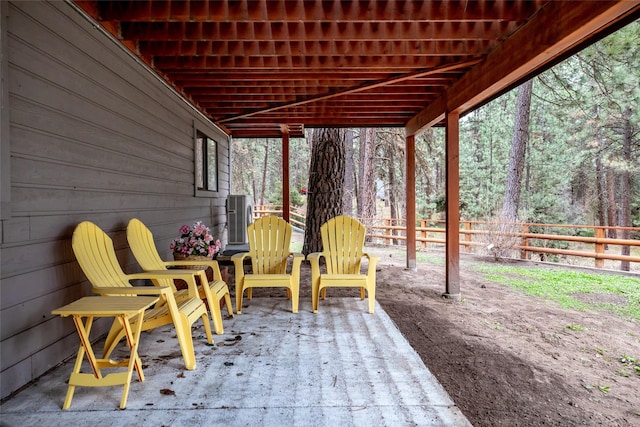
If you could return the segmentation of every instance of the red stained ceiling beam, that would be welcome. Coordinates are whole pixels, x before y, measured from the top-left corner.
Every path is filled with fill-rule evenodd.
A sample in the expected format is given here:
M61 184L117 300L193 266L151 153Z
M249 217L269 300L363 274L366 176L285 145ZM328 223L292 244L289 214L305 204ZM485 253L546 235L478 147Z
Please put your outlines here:
M506 21L520 21L526 19L547 1L528 1L524 2L504 1L476 1L458 0L436 1L410 0L399 2L394 0L354 1L267 0L263 1L248 0L228 2L218 0L198 1L136 0L116 2L100 2L100 16L102 20L147 21L221 21L254 22L274 21L285 22L314 21L318 22L347 20L352 21L377 21L384 22L416 20L443 21L447 20L462 21L484 21L498 19Z
M339 41L383 41L387 40L404 41L477 40L494 40L507 35L514 31L520 23L508 21L464 22L440 21L436 22L405 21L401 22L361 22L342 21L320 22L258 22L252 23L230 22L133 22L120 21L120 37L125 40L148 41L244 41L252 42L261 41L320 41L332 40Z
M307 99L288 104L278 106L235 117L230 117L220 121L222 122L231 121L240 118L245 118L255 114L263 113L305 104L353 93L365 91L415 78L424 77L434 73L439 73L451 70L457 70L467 68L472 66L480 61L479 59L474 59L466 62L444 65L436 69L422 70L371 84L365 84L361 86L347 90L341 91L337 91L333 93L317 97L311 97Z
M405 40L395 41L384 40L368 41L357 41L353 40L341 41L263 41L145 41L137 41L137 47L142 54L152 56L233 56L241 55L256 56L292 55L315 56L349 55L368 56L386 56L405 55L424 56L459 55L477 55L487 52L495 42L491 40L421 40L409 41Z
M466 62L470 57L453 55L449 57L439 56L410 56L400 55L395 57L385 56L380 57L342 56L320 57L292 56L282 56L262 57L240 56L218 57L214 56L192 57L154 57L153 66L168 73L178 69L185 70L198 70L202 72L224 68L234 68L237 73L240 69L253 70L277 70L282 71L286 70L311 71L325 70L333 72L337 69L344 68L385 71L396 73L417 69L434 68L453 62Z

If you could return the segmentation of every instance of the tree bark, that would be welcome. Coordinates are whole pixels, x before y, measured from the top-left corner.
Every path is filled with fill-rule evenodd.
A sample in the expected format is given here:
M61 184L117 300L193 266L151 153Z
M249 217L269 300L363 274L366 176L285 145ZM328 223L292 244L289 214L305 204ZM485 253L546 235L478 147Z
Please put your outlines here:
M262 183L260 197L260 205L264 205L264 199L266 187L267 174L268 162L269 144L270 142L268 138L267 138L265 142L265 153L263 166Z
M606 190L606 183L604 167L601 154L599 152L596 158L595 166L596 164L596 189L598 201L597 200L598 218L598 224L601 226L606 226L606 211L607 207Z
M367 226L368 219L375 217L376 213L376 190L374 162L375 146L375 129L370 128L360 130L360 143L358 195L357 208L358 216Z
M395 166L396 162L396 141L393 140L385 145L387 153L387 174L389 190L388 193L388 201L390 209L390 215L392 219L391 226L396 226L397 224L396 218L398 218L399 212L398 214L396 195L396 183L397 179ZM391 235L397 235L397 230L391 230ZM394 239L392 242L394 245L398 244L398 241Z
M518 90L515 118L515 122L509 158L508 174L505 189L502 213L502 220L509 222L516 222L518 215L522 178L529 135L530 109L533 80L530 80L520 86Z
M608 213L607 217L609 226L614 227L618 226L618 216L616 206L616 180L617 176L614 170L610 167L606 167L607 200L607 209ZM617 231L614 229L609 229L608 238L617 238Z
M345 154L344 147L345 131L341 129L330 129L324 128L314 130L312 140L312 153L309 174L308 203L303 251L305 255L322 250L320 228L325 222L334 217L342 214L343 191L345 168Z
M621 211L621 225L624 227L632 227L631 216L631 207L630 203L631 193L631 175L630 171L632 166L632 152L631 148L632 142L632 125L630 120L632 113L631 107L627 107L624 112L623 117L624 122L623 127L623 160L626 166L621 173L620 193L621 199L620 207ZM621 261L621 271L630 271L630 261ZM621 255L629 256L631 254L630 250L630 246L621 246ZM622 239L630 239L630 229L623 229L621 232Z
M351 216L353 215L353 201L355 194L355 176L354 178L355 170L353 142L353 132L351 129L347 129L345 135L345 180L343 198L343 214Z

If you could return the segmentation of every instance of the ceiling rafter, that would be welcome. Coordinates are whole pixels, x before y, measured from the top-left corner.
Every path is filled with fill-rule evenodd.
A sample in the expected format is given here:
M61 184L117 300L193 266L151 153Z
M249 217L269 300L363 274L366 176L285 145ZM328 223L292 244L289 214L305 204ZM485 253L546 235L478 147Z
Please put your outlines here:
M381 22L424 21L472 21L476 22L500 20L505 21L521 21L527 19L547 1L482 1L452 0L431 1L417 0L398 2L394 0L381 0L362 2L338 2L332 1L310 2L303 0L270 0L268 5L250 0L227 2L216 0L193 2L183 2L163 0L140 0L131 2L110 2L101 10L100 18L105 21L147 22L151 21L174 22L190 21L201 22L215 21L228 22L257 22L274 21L278 22L377 21Z
M449 65L444 65L436 69L422 70L370 84L365 84L361 86L345 90L338 91L331 93L298 101L288 104L276 106L255 112L220 120L221 123L237 119L249 117L258 113L268 113L279 109L302 105L317 101L325 100L329 98L347 95L384 86L409 79L423 77L432 73L436 73L470 67L480 62L479 58L462 63L458 63Z
M640 0L326 0L75 0L76 4L221 128L233 135L273 136L288 128L291 136L307 127L343 127L386 126L405 127L410 135L419 132L426 126L441 123L446 111L466 112L478 106L580 46L598 39L639 15Z

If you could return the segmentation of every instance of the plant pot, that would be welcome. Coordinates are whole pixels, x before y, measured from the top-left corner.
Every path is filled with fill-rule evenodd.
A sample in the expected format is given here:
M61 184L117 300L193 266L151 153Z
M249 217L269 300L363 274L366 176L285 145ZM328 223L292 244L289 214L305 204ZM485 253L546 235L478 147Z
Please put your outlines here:
M204 256L196 255L187 255L180 253L173 253L174 261L181 261L185 260L190 261L210 261L214 258ZM194 269L199 270L201 269L206 270L210 267L206 265L194 265L190 266L178 266L175 268L190 269Z

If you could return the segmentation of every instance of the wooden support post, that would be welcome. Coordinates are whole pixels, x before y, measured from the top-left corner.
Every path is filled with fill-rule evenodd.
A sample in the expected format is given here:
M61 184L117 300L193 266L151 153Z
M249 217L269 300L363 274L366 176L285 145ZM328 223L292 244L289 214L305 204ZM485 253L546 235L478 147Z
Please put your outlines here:
M526 247L530 246L529 245L529 240L527 236L525 235L529 233L529 225L527 224L523 224L522 228L523 238L522 236L521 246ZM529 257L529 253L526 249L522 249L520 252L520 258L524 260L528 259Z
M417 270L416 259L416 213L415 209L416 203L415 174L415 135L410 135L406 137L406 148L405 152L406 158L405 165L406 163L406 184L405 188L406 208L406 231L407 263L406 265L408 269Z
M290 181L289 177L290 173L289 156L289 135L288 128L282 130L282 180L283 202L282 211L283 219L290 224Z
M597 240L595 245L595 249L596 255L605 253L605 243L597 241L600 239L605 239L605 229L602 227L596 227L595 230L595 236ZM604 268L604 264L605 260L604 259L600 259L596 257L595 260L595 268Z
M445 297L456 299L460 299L460 239L459 190L459 113L448 112L446 115L446 288Z

